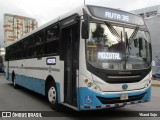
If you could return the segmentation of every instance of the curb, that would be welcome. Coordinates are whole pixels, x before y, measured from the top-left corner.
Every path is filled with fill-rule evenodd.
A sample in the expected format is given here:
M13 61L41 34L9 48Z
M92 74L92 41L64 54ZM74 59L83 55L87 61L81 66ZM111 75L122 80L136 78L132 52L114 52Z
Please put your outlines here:
M152 86L160 87L160 84L156 83L152 83Z

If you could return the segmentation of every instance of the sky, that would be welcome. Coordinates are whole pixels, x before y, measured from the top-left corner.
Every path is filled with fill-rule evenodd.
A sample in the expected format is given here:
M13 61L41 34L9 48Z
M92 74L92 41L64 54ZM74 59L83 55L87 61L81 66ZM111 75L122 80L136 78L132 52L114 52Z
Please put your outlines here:
M34 18L38 21L38 25L40 26L44 24L53 19L59 15L66 12L67 11L75 8L84 4L84 0L0 0L0 44L3 45L3 38L4 40L3 33L4 35L3 26L4 22L3 21L3 15L6 13L18 15L25 16L29 17ZM160 5L160 0L85 0L85 4L95 5L121 9L122 10L129 11L147 7L156 5Z

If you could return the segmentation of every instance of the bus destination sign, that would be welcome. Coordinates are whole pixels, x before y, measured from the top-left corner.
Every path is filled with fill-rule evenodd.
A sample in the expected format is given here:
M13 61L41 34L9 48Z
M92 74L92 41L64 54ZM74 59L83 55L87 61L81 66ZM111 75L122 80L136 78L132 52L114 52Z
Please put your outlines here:
M88 6L89 10L93 16L97 18L110 20L119 22L123 22L131 24L140 25L144 25L143 17L142 19L141 17L128 12L123 11L115 9L108 8L95 6L90 6L90 5Z
M119 21L124 21L128 22L129 20L129 16L117 13L113 12L114 13L106 11L105 13L105 17L110 19L121 20Z

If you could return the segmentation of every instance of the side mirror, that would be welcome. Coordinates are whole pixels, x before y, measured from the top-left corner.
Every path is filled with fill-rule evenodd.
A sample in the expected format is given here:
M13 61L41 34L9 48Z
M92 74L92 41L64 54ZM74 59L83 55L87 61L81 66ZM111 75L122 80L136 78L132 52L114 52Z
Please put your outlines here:
M81 32L82 34L82 39L88 39L89 37L89 21L88 23L89 19L88 21L88 15L86 13L84 16L83 14L83 19Z

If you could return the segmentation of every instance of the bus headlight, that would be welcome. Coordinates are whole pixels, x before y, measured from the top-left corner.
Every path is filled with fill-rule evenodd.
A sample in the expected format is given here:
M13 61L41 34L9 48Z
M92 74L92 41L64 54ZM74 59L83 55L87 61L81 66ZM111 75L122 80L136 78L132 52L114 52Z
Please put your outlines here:
M96 85L93 89L96 91L100 91L100 90Z
M100 91L100 88L95 84L87 79L84 80L84 81L88 88L95 91Z

